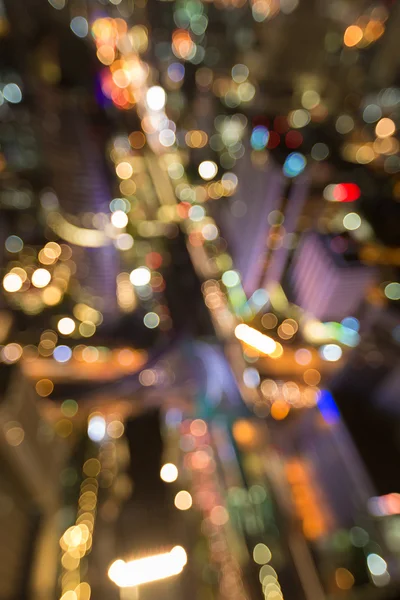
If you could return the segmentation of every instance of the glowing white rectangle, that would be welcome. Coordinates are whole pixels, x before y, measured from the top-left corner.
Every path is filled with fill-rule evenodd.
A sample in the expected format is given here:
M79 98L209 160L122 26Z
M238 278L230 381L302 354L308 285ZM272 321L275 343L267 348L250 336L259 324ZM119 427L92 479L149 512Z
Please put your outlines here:
M240 340L251 346L264 354L271 354L276 350L277 346L276 342L268 336L249 326L244 324L239 324L235 329L235 336Z
M176 546L170 552L147 557L126 562L120 559L114 562L110 567L108 573L109 578L120 587L132 587L151 582L167 578L181 573L187 561L187 556L185 551L181 546Z

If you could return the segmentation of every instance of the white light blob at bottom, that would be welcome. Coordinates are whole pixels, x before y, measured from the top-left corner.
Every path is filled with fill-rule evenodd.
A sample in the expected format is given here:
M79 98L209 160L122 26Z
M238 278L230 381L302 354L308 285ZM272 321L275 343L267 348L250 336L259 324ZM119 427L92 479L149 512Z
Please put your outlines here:
M132 587L152 582L170 577L181 573L187 561L187 555L185 550L180 546L175 546L170 552L146 557L126 562L120 559L115 561L110 567L108 571L109 577L119 588Z

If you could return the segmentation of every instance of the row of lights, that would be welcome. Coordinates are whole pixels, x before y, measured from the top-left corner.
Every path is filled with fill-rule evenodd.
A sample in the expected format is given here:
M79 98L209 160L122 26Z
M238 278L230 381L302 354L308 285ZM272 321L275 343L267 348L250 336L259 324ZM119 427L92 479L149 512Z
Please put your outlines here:
M78 511L75 525L68 528L60 538L60 544L62 551L61 563L62 567L61 586L61 595L60 600L90 600L91 590L89 583L81 580L81 560L90 552L92 545L92 538L96 514L98 494L98 478L101 468L99 460L95 458L90 458L83 465L84 478L80 487L80 493L78 501Z

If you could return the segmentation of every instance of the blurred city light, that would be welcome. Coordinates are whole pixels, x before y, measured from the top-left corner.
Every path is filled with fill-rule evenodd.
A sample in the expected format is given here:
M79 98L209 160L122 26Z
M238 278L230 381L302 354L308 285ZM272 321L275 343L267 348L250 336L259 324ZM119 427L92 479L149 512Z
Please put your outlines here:
M93 442L98 442L102 441L106 434L106 422L103 416L94 415L94 416L89 417L88 423L88 436Z
M108 576L117 586L122 588L137 586L167 578L181 573L187 562L187 556L185 550L180 546L175 546L170 552L137 559L126 562L120 559L115 561L110 567L108 571Z
M328 424L332 425L336 423L340 420L340 414L337 406L331 393L327 390L321 390L318 395L317 402L317 406L323 418Z
M162 110L165 104L166 100L166 96L165 92L163 88L159 86L154 86L149 88L146 95L146 101L148 105L151 110L158 111Z
M218 169L217 164L212 161L207 161L209 160L205 161L204 161L199 165L198 170L200 175L203 179L208 181L212 179L216 176Z
M130 275L130 280L133 285L138 286L143 286L149 283L151 278L151 274L150 270L146 267L140 267L133 270Z
M161 468L160 475L161 479L166 482L169 483L176 481L176 480L178 476L178 470L176 466L175 465L171 463L167 463Z
M254 329L251 327L244 324L239 324L235 329L235 335L238 339L242 341L263 353L268 355L272 353L276 350L277 346L276 342L271 338Z
M192 504L192 498L190 493L184 490L182 490L177 493L174 500L175 507L182 511L185 511L191 508Z
M184 600L189 593L200 598L281 600L295 595L333 600L397 597L400 578L400 498L396 476L398 463L400 326L399 316L400 96L397 41L400 9L393 0L308 2L297 0L186 0L152 3L141 0L0 0L2 67L0 75L0 233L2 252L0 327L0 524L5 542L0 546L1 594L13 599L55 597L64 600L102 598L113 580L122 599L165 595ZM184 537L191 565L185 578L138 590L141 585L181 574L188 558L183 547L172 545ZM110 567L112 548L124 552Z
M61 334L66 335L68 335L74 332L76 326L74 321L72 318L66 317L62 317L64 318L60 319L57 325L57 328Z

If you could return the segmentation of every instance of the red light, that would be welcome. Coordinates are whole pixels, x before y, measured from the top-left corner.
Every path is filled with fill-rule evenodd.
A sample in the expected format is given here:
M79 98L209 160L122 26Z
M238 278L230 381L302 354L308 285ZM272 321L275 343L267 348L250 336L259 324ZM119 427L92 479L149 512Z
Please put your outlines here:
M270 120L264 117L255 117L252 121L253 128L259 125L261 125L267 128L268 129L270 129Z
M298 147L302 144L303 140L303 137L301 133L297 131L293 131L288 132L285 137L285 142L287 147L293 149Z
M279 116L274 119L274 128L278 133L282 134L286 133L289 129L289 127L287 117L283 116Z
M177 205L177 211L179 216L184 219L188 217L188 213L192 205L190 203L186 202L181 202L181 203Z
M352 202L356 200L360 197L361 193L359 186L353 183L342 183L336 185L333 191L333 196L336 201L341 202Z
M156 252L150 252L146 257L145 261L147 266L151 269L155 269L159 268L162 264L163 262L163 258L160 253Z
M267 146L268 149L272 149L277 147L279 145L280 141L280 136L277 132L273 131L270 131L270 133Z

